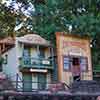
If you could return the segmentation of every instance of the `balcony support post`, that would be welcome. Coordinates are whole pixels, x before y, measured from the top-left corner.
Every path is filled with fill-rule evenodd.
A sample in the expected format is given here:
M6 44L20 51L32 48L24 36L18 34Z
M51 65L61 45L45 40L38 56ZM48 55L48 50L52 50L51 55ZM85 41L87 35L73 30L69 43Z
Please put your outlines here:
M52 58L52 64L53 62L54 58L53 60L54 55L54 51L52 46L51 48L51 52Z
M39 45L37 45L37 50L38 58L40 53L39 49Z
M21 44L22 48L23 52L24 50L24 45L26 44Z

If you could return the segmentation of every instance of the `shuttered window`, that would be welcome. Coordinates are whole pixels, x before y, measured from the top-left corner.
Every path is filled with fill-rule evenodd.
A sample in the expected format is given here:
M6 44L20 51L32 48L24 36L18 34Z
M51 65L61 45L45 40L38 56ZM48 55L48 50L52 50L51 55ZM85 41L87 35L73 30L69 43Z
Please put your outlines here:
M63 66L64 70L68 70L69 72L70 68L70 57L68 56L63 56Z
M80 60L80 65L81 71L87 71L88 69L88 59L85 57L81 57Z

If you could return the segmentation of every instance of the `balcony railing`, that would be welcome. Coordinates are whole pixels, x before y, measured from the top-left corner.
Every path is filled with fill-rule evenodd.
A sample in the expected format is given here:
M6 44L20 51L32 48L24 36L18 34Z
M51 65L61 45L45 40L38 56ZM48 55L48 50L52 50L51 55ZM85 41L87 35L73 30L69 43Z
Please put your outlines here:
M30 58L22 57L20 58L19 59L20 63L20 67L23 68L32 68L43 69L47 68L45 69L53 69L53 59L37 58Z

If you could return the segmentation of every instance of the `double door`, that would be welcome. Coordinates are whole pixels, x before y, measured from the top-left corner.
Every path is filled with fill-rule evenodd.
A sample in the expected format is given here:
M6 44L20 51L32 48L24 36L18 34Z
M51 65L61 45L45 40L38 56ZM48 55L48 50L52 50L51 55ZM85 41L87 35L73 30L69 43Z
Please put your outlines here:
M46 87L46 83L47 77L46 79L46 74L40 73L23 73L23 90L26 91L32 91L34 89L45 89Z

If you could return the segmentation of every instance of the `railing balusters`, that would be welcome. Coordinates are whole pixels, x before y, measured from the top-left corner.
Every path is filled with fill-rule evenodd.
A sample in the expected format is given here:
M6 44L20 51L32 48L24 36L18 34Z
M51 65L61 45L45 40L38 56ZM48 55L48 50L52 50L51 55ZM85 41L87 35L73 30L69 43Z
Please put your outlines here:
M24 67L28 67L41 68L47 68L52 69L53 67L53 59L37 58L30 58L22 57L24 58L19 58L20 67L23 68Z
M16 75L16 90L19 90L17 89L18 87L18 72Z

